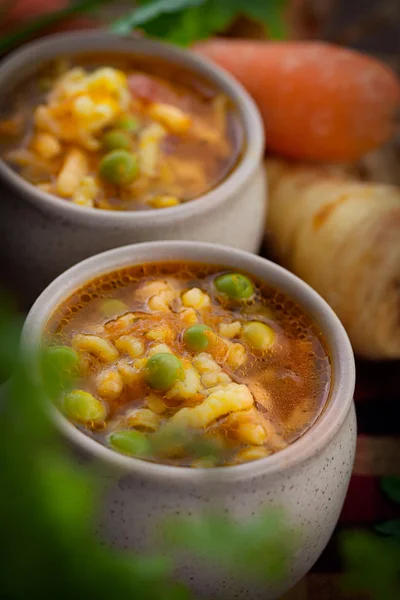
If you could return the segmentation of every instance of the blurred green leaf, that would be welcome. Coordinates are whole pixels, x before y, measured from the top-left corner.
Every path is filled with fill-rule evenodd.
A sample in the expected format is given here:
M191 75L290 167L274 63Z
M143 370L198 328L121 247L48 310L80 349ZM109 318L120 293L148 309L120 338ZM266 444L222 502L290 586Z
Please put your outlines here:
M400 477L383 477L381 480L381 487L383 491L387 496L391 500L396 503L400 504Z
M379 524L375 526L375 530L379 533L400 542L400 519L394 519Z
M124 35L129 33L136 28L144 25L157 19L163 19L170 14L191 8L203 4L206 0L142 0L137 2L138 7L133 10L116 21L112 25L110 29L116 33Z
M256 22L259 22L263 24L269 37L277 40L286 38L288 34L284 16L284 11L287 4L287 0L272 0L268 1L262 0L252 0L246 3L246 0L237 0L242 6L243 14Z
M170 2L166 0L141 0L139 8L132 12L131 15L122 17L112 29L121 33L126 33L134 27L139 27L150 36L160 38L179 45L187 46L197 41L206 39L217 33L223 32L239 17L244 16L263 24L271 37L280 39L286 35L283 13L287 0L178 0ZM156 7L169 5L169 10L157 13Z
M263 514L244 521L237 521L230 517L218 514L202 515L196 519L170 519L163 528L164 539L181 550L189 551L215 564L222 566L231 573L237 573L261 580L278 580L286 575L289 558L293 553L298 534L288 529L281 511L268 510Z
M346 570L345 584L349 591L367 593L372 600L388 600L400 598L400 545L390 540L384 540L367 532L349 532L342 535L340 547Z

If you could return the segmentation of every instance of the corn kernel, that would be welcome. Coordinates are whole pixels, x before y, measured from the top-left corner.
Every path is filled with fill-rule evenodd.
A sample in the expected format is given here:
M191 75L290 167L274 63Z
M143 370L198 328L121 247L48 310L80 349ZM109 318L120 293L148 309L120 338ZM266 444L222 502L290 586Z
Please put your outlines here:
M171 330L169 328L163 327L158 327L160 328L153 329L146 333L146 337L151 340L157 341L164 342L169 338L171 334Z
M158 196L156 196L150 199L148 202L153 208L166 208L178 205L180 204L180 202L178 198L174 196L162 195Z
M127 413L124 418L124 422L127 426L136 428L140 430L155 431L159 426L160 422L160 418L157 414L146 408L140 408Z
M250 447L242 450L237 454L234 461L239 463L244 462L251 461L263 458L270 455L271 451L264 447Z
M160 122L168 128L173 134L185 134L190 127L191 123L190 116L177 107L163 103L154 103L150 105L148 112L150 118Z
M241 324L238 320L234 322L230 323L221 323L219 327L219 332L221 336L225 337L230 339L238 336L240 332L241 328Z
M72 201L77 204L83 206L94 207L94 200L98 194L99 188L97 183L93 176L84 176L78 187L75 191L72 197Z
M156 355L154 354L163 353L172 353L171 349L165 344L158 344L156 345L151 347L148 352L148 356L150 357Z
M118 371L110 370L106 370L97 375L97 391L100 396L108 400L114 400L118 398L122 393L124 384L123 379L121 375Z
M151 393L145 398L146 405L149 409L155 413L159 414L163 414L166 410L166 406L161 397L153 393Z
M182 297L183 304L187 307L191 307L195 309L199 309L204 308L210 305L210 299L208 295L199 288L192 288L184 293Z
M90 117L95 109L95 104L88 94L77 97L73 103L74 113L80 117Z
M34 138L32 144L32 149L38 154L42 157L46 159L50 159L56 157L61 151L61 147L60 143L56 137L52 134L42 132L44 133L37 133Z
M155 177L157 174L157 170L159 158L161 141L165 136L167 132L162 126L157 123L152 123L141 131L139 135L138 150L139 165L141 174L151 177Z
M181 309L180 314L181 318L185 325L189 325L196 324L198 321L197 317L196 312L193 308L187 308L182 310Z
M274 344L275 338L275 333L273 329L264 323L257 321L252 321L243 325L242 332L242 337L255 349L264 351L270 348Z

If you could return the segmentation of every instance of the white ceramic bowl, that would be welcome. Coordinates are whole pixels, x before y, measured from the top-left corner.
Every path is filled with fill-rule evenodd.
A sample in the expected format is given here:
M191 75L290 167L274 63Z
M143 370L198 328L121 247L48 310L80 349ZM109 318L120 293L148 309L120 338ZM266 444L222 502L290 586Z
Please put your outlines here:
M356 440L356 425L353 395L355 376L353 353L343 326L326 302L308 285L284 269L266 260L248 253L212 244L185 242L160 242L133 245L106 252L82 262L58 277L40 296L29 313L22 333L22 348L26 351L39 345L47 320L59 304L91 279L119 268L147 262L174 260L195 261L221 265L246 271L276 287L300 304L318 325L325 339L332 362L333 378L330 398L325 410L312 428L301 438L286 449L266 458L242 465L209 469L191 469L151 463L120 455L101 445L74 427L52 406L51 415L62 434L84 459L96 464L107 490L104 496L101 530L115 547L143 549L156 524L169 515L196 515L208 510L221 508L239 520L251 517L269 507L283 507L289 528L300 533L285 580L259 587L246 581L239 582L231 575L223 574L184 554L177 573L202 597L261 599L265 600L279 597L309 570L324 548L337 522L346 493L352 469Z
M102 31L82 31L55 35L25 46L5 60L0 67L0 89L10 89L36 70L45 61L59 56L110 51L117 53L160 57L179 66L183 66L207 78L230 97L238 111L245 132L245 150L238 164L229 176L207 194L183 205L167 209L135 212L106 211L81 207L43 192L24 180L4 162L0 159L0 178L3 182L0 206L0 252L7 255L11 263L14 277L27 298L32 301L52 279L67 268L83 259L102 251L135 242L180 239L221 243L252 252L259 250L265 224L266 184L261 164L264 145L263 125L256 106L243 87L227 73L212 63L188 51L149 40L132 37L122 37Z

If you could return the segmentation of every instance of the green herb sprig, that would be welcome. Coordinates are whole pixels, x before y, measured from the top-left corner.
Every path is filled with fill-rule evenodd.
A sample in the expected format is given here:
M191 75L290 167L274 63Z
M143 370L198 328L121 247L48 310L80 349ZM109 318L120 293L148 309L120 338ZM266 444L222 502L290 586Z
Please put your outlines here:
M280 39L287 36L284 14L287 0L137 0L135 8L127 12L110 24L110 30L121 35L126 35L137 29L152 37L183 46L189 46L197 41L206 39L229 28L238 18L243 17L262 24L271 39ZM90 13L101 18L101 10L106 4L111 4L113 0L74 0L66 8L46 14L33 20L29 23L0 39L0 54L4 53L50 27L76 15Z

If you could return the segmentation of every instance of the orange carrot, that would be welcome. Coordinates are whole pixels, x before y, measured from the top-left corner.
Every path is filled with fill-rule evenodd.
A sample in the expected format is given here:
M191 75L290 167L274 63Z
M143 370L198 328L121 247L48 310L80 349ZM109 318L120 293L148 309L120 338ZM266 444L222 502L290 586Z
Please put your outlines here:
M349 161L358 159L369 151L382 145L394 132L400 100L400 81L390 69L376 59L352 50L321 42L274 42L247 40L217 39L195 45L194 50L212 60L232 73L248 90L259 106L266 127L267 148L288 157L317 160Z

